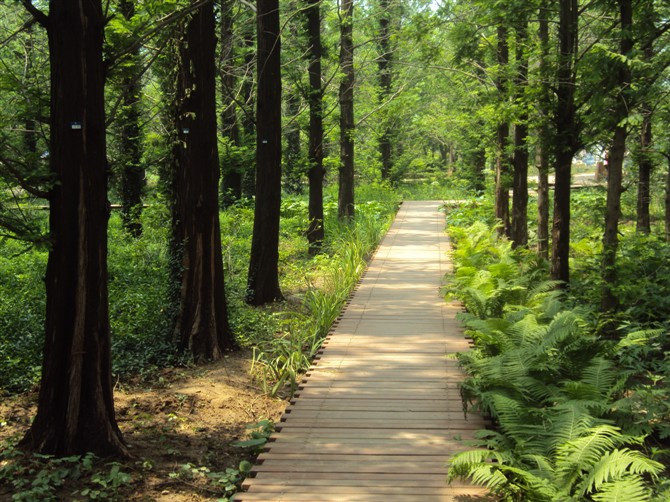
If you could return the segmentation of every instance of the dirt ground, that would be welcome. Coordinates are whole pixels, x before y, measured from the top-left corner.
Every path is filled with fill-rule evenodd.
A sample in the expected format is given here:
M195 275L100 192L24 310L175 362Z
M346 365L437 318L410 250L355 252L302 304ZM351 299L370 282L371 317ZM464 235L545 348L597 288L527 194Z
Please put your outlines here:
M252 380L249 373L251 354L247 351L227 356L219 362L192 368L173 368L165 370L153 384L152 388L119 385L115 390L116 415L120 428L134 458L122 461L122 470L132 475L131 485L123 489L123 498L135 501L189 501L216 500L223 495L206 478L175 476L186 463L198 467L206 467L212 472L223 472L227 468L237 468L241 460L254 458L251 452L231 445L234 441L246 438L248 434L247 425L266 419L277 422L287 404L286 400L266 396ZM11 437L20 437L28 427L35 411L36 391L28 394L2 398L0 405L0 442ZM0 483L0 500L11 500L11 494ZM66 494L77 487L70 484L65 487L62 500L69 500Z

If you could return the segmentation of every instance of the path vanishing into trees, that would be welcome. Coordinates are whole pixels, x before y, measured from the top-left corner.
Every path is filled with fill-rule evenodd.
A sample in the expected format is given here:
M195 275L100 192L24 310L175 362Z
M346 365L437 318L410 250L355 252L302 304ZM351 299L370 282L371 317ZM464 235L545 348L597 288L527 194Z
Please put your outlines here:
M451 268L447 253L449 245L439 201L415 201L404 203L355 292L328 337L320 354L309 371L253 471L255 475L242 485L248 491L236 494L235 501L315 501L475 500L485 493L483 489L461 484L446 485L446 462L451 454L468 448L463 441L474 438L474 432L486 425L481 417L463 413L458 384L463 378L457 362L446 356L470 347L455 317L460 308L459 304L445 302L439 291L443 277Z

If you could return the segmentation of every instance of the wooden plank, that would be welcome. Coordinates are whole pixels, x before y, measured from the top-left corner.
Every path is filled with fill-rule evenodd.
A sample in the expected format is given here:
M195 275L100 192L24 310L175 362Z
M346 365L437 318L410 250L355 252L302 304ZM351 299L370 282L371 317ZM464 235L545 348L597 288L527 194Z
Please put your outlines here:
M486 422L481 420L476 421L473 419L467 421L462 419L458 420L409 420L405 419L401 420L347 419L302 419L294 418L289 421L282 422L276 426L278 430L283 430L289 428L294 428L317 427L328 428L387 429L395 429L399 428L414 429L441 429L445 430L460 429L466 429L476 430L485 428Z
M257 473L255 478L247 478L242 485L245 489L253 484L279 484L313 486L381 486L416 487L445 487L445 477L440 474L430 474L422 473L413 475L411 478L399 476L395 474L377 473L319 473L318 476L310 472L281 475L271 472ZM458 481L451 486L469 486L471 485Z
M344 462L320 460L310 460L268 459L252 468L252 472L301 472L324 473L333 472L352 473L357 472L380 473L394 473L402 475L409 475L419 473L447 474L447 467L438 462L402 461L395 462L388 460L378 461L373 464L368 464L364 462L348 461Z
M407 421L416 421L433 420L444 421L463 420L465 415L461 412L431 411L391 411L369 410L360 411L342 410L333 411L331 410L311 410L291 409L283 417L288 420L300 419L311 420L315 419L338 420L383 420L396 421L400 420Z
M380 496L384 501L393 502L406 502L409 500L418 500L417 498L407 494L395 495L382 495L375 493L367 493L363 490L358 494L349 494L343 499L344 494L338 493L331 494L309 493L272 494L264 493L243 492L235 495L233 500L238 501L252 501L256 502L265 501L281 502L286 501L335 502L380 502ZM448 502L462 500L462 498L454 498L463 495L478 495L483 494L481 490L477 491L470 489L463 488L454 491L453 496L437 495L422 495L418 498L423 502Z

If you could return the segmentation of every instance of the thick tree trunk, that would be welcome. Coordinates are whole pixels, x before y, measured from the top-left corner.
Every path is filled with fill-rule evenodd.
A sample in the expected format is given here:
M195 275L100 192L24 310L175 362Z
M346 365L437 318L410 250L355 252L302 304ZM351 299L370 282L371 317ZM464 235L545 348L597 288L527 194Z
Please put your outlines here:
M390 0L380 0L379 37L379 46L380 54L378 58L379 80L380 91L379 96L380 105L384 103L391 95L392 87L392 65L391 32L390 25L391 21ZM392 167L392 146L391 139L393 131L388 122L381 125L383 129L379 141L379 145L381 161L381 175L382 179L388 179L390 175Z
M286 99L288 117L291 122L288 126L286 133L285 172L285 187L287 192L293 194L303 194L303 189L302 183L303 177L303 172L300 160L301 149L300 132L300 128L298 123L295 119L300 112L300 96L296 89L291 92L287 92Z
M514 247L527 247L528 237L527 221L528 189L527 184L529 156L527 144L529 112L523 111L519 116L515 125L514 140L514 155L513 160L514 172L511 232L511 239ZM525 45L527 41L527 21L523 21L516 29L516 55L517 73L515 85L515 99L522 109L526 111L525 92L528 82L528 59Z
M642 233L649 234L651 230L650 210L651 194L650 183L651 185L651 175L653 168L653 162L651 156L651 150L653 138L651 116L652 113L648 106L644 106L645 113L642 124L640 142L640 153L638 166L639 170L637 201L637 220L636 231Z
M119 117L121 124L121 157L122 167L121 186L122 208L122 223L125 230L134 237L139 237L142 232L141 217L142 207L142 199L145 183L145 172L142 166L142 150L140 124L140 105L141 83L140 78L141 70L139 46L129 56L123 67L121 82L121 86L123 94L122 105L122 110ZM135 12L134 3L129 0L123 0L119 5L120 11L128 21L133 17Z
M548 182L549 166L549 151L551 143L550 136L549 120L551 103L551 78L549 60L549 12L548 0L542 0L539 9L539 20L538 37L540 41L540 55L539 68L541 92L539 100L540 118L540 124L538 130L537 160L538 176L538 189L537 248L538 256L548 260L549 240L549 186Z
M627 95L627 91L631 82L631 71L629 65L621 64L618 73L619 91L614 116L615 127L608 171L608 183L605 228L603 239L603 251L602 274L604 286L601 307L604 312L615 310L618 305L618 299L615 292L615 286L617 278L616 267L616 256L618 248L618 225L621 212L622 170L625 152L627 133L626 125L619 125L625 119L632 104ZM632 19L633 13L632 0L618 0L621 26L620 55L628 57L633 48L632 31Z
M579 135L574 100L575 82L574 63L578 46L578 0L559 0L559 62L557 75L556 136L554 143L556 148L554 206L552 236L551 279L563 281L567 285L569 281L570 210L570 191L572 159L579 143Z
M253 305L260 305L282 299L278 276L278 256L281 195L281 96L279 0L257 0L258 59L257 64L258 85L257 98L257 121L256 198L250 263L248 277L247 302Z
M240 146L240 135L234 98L235 90L233 24L233 0L221 0L221 93L223 108L221 116L221 128L224 137L228 139L227 148L234 148ZM242 195L242 168L231 153L227 150L222 153L222 161L221 206L226 207L240 199Z
M325 172L323 165L323 92L321 80L321 59L322 55L320 9L320 0L307 0L306 15L307 19L307 31L309 43L308 55L309 63L309 145L308 155L309 167L308 175L309 183L309 226L307 232L310 254L314 255L320 252L324 236L323 183Z
M174 336L181 350L190 350L196 361L216 360L236 345L229 327L225 296L220 234L218 198L219 164L217 147L216 120L215 17L212 3L207 3L195 11L187 22L185 35L180 41L177 75L176 124L178 139L175 146L176 160L173 217L174 240L180 248L181 261L180 307L174 330Z
M497 128L496 135L496 159L495 182L495 218L503 224L499 228L499 233L510 236L509 193L511 182L511 176L507 148L509 137L509 125L505 123L500 123ZM509 58L509 50L507 40L507 28L501 24L497 30L497 60L500 74L496 81L500 102L506 101L506 84L504 75Z
M354 108L353 91L354 85L353 48L353 0L342 0L340 8L340 68L343 74L339 90L340 112L340 159L338 205L338 218L353 218L354 214Z
M99 455L127 455L127 450L115 420L111 374L110 341L107 282L107 236L108 216L104 96L104 74L102 56L104 17L100 1L78 2L51 0L47 22L51 66L50 167L56 181L50 193L50 233L52 245L49 255L46 276L47 300L44 355L37 416L22 441L23 447L43 453L62 455L79 454L91 451Z

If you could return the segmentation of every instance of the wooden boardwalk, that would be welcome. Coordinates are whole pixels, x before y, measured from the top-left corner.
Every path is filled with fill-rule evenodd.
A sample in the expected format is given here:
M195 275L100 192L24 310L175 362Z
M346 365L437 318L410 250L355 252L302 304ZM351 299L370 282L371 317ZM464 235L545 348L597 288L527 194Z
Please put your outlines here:
M439 292L443 275L449 271L448 240L444 232L444 215L438 212L439 201L416 201L403 204L390 230L382 242L366 273L300 387L253 471L255 476L246 480L242 487L248 491L236 494L235 501L424 501L477 500L484 490L463 484L446 485L446 462L450 454L469 448L461 441L473 438L473 433L486 425L482 418L469 414L465 420L457 383L463 378L456 361L447 358L446 354L469 349L455 318L460 306L445 302Z

